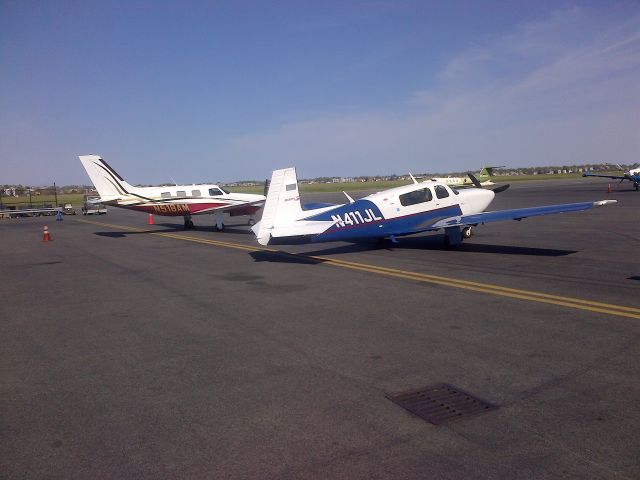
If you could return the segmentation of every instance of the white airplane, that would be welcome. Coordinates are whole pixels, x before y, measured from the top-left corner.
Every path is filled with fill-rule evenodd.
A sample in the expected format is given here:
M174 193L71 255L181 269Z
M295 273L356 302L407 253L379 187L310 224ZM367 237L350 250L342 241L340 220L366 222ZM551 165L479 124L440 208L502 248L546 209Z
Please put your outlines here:
M435 177L430 180L437 182L453 187L470 187L474 186L474 183L468 175L464 177ZM502 168L505 166L487 166L482 168L477 177L482 186L487 186L494 185L490 178L493 174L493 169L498 168Z
M619 179L621 184L625 180L631 181L636 191L640 191L640 167L632 169L621 175L612 175L596 174L589 172L583 173L582 177L598 177L614 179ZM617 165L620 171L623 171L623 168L619 165Z
M306 210L301 209L296 172L293 167L274 171L272 177L261 221L252 227L259 243L265 245L273 243L288 244L306 242L346 241L370 238L386 238L396 243L396 237L444 229L446 245L453 247L458 246L464 237L471 237L471 227L490 222L521 219L534 216L586 210L593 207L616 203L615 200L596 201L485 212L497 192L480 188L455 189L438 182L431 181L417 182L414 177L414 183L372 194L359 200L354 200L346 194L349 203Z
M231 216L248 215L250 226L255 223L254 216L264 203L265 195L232 193L222 187L213 184L199 185L183 185L152 187L134 187L128 183L98 155L84 155L79 158L101 197L95 201L108 205L136 210L148 213L166 216L183 216L185 229L193 227L192 215L214 214L217 230L222 231L224 227L224 214L227 213Z

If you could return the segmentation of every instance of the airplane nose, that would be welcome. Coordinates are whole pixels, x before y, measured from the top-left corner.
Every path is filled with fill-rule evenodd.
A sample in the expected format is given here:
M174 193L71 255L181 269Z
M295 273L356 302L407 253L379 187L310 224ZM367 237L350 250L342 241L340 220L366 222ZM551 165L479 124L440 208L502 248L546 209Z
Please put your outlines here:
M482 209L485 210L491 203L493 201L495 197L495 193L491 190L480 190L483 194L483 200L486 202Z
M495 191L475 188L470 188L459 193L465 197L463 211L465 213L479 213L485 210L491 203L495 197Z

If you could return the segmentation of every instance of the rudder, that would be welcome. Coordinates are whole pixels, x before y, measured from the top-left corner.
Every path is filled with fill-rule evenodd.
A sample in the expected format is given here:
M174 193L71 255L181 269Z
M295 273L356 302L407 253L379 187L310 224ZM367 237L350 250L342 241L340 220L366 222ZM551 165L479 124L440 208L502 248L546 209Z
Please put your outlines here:
M274 227L292 223L303 215L299 197L297 177L295 168L287 168L273 171L264 208L261 221L254 226L253 230L256 235L258 242L262 245L267 245L271 237L271 232Z
M134 188L122 179L122 177L114 170L98 155L82 155L78 157L103 201L113 200L131 194Z

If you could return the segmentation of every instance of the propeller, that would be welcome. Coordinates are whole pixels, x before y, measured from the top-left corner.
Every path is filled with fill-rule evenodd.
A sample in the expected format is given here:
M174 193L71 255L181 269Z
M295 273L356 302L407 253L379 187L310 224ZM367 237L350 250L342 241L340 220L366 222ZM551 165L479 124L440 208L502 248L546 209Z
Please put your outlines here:
M266 179L264 183L264 186L263 195L266 197L268 193L269 187L269 179Z
M510 184L507 184L491 189L494 193L498 193L502 192L506 190L510 187Z
M481 184L474 174L470 172L467 172L467 174L476 188L483 188ZM506 190L510 187L510 184L506 184L495 188L491 189L494 193L500 193Z
M467 172L467 174L476 188L483 188L481 184L477 178L471 172Z

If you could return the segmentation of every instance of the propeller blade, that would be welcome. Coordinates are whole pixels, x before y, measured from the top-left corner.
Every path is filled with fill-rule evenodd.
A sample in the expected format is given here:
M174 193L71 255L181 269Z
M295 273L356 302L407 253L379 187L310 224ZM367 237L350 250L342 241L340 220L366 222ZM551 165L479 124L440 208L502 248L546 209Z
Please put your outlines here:
M506 190L510 187L510 184L506 184L501 186L491 189L494 193L498 193L502 192Z
M467 174L476 188L482 188L481 184L480 183L476 177L470 172L467 172Z
M266 179L264 184L263 195L266 197L268 193L269 187L269 179Z

